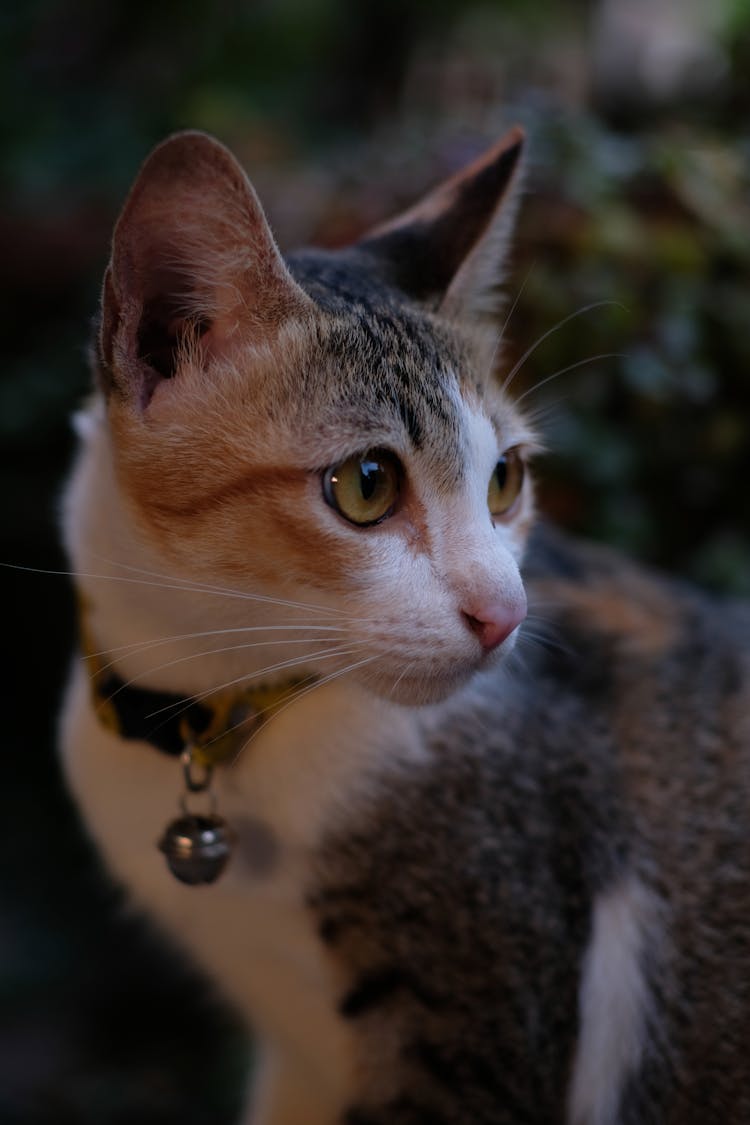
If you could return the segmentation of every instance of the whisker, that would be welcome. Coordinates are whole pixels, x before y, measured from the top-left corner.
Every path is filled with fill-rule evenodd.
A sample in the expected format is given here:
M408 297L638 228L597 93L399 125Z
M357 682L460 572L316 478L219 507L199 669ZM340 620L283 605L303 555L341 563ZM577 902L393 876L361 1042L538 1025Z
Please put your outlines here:
M624 353L605 353L585 358L557 371L543 379L527 390L515 400L516 404L520 403L531 394L536 392L542 387L553 380L578 368L588 364L603 360L610 359L624 358Z
M272 718L281 713L303 695L359 665L355 664L336 671L321 679L317 679L313 676L307 678L300 687L293 693L288 701L273 714ZM269 705L261 710L243 718L233 726L222 732L206 743L202 744L201 750L206 750L216 742L239 729L248 722L257 720L261 716L265 715L273 710L273 705ZM232 760L231 765L235 764L244 750L259 731L253 732L249 739L240 749ZM337 654L341 656L352 655L356 652L358 648L353 648L347 651L342 651ZM369 660L376 659L373 655Z
M391 690L395 692L403 678L410 672L415 665L416 661L409 661L404 667L395 681Z
M568 656L572 657L576 654L567 642L565 633L558 622L538 611L555 604L550 602L545 603L534 597L530 610L519 632L519 640L527 639L551 650L554 649Z
M329 612L346 616L346 611L335 608L323 608L300 602L295 602L270 596L238 591L225 590L219 587L212 587L208 584L189 584L187 580L181 584L179 579L168 582L157 582L117 575L90 572L31 567L18 564L0 563L7 568L41 575L99 580L132 584L160 589L166 589L182 591L189 593L208 593L215 596L233 598L317 612ZM137 572L139 568L130 568Z
M533 261L530 266L524 278L501 327L491 355L489 366L489 371L493 370L498 351L504 339L508 326L521 298L527 284L536 266L536 261Z
M295 693L290 700L275 712L268 721L269 725L287 709L309 693L324 686L331 681L378 659L374 654L360 661L335 671ZM263 729L262 727L252 733L233 759L231 765L235 765L241 756Z
M65 577L75 579L81 578L88 579L103 580L163 589L170 589L188 592L214 592L209 589L204 591L200 586L193 586L186 584L177 584L179 580L172 582L156 582L116 575L91 572L31 567L17 564L2 563L1 565L7 568L36 574ZM216 589L216 593L224 596L246 598L253 600L266 600L263 596L223 591Z
M515 376L526 361L544 341L571 321L593 310L609 306L623 307L618 301L606 300L589 304L569 314L546 331L525 351L506 377L502 385L502 390L506 391Z
M549 398L542 402L538 402L524 410L524 418L534 432L545 432L556 423L559 417L560 404L563 400L562 396L554 399Z
M224 692L229 688L252 679L257 679L290 668L298 666L310 660L315 659L327 658L344 653L348 650L334 647L317 653L309 653L270 665L262 669L240 675L218 686L192 696L184 708L175 712L176 715L182 714L192 703L201 701L213 695ZM173 710L179 704L173 703L152 712L146 718L155 717L164 712ZM130 684L135 681L131 679Z
M149 668L131 678L125 686L132 684L147 676L154 674L173 666L189 661L213 655L256 648L265 648L270 644L279 645L302 644L311 644L310 639L281 639L274 641L258 641L226 646L183 655ZM98 670L97 675L99 675L112 665L110 664ZM323 643L331 638L321 638L319 643Z
M289 607L319 612L340 614L344 612L338 609L319 606L309 603L278 598L270 595L253 594L246 591L240 591L206 582L175 578L174 576L137 567L110 559L100 555L94 555L101 561L124 570L154 578L164 579L171 581L184 582L185 585L176 588L184 588L196 592L205 592L219 595L251 600Z
M162 722L156 725L150 733L155 733L163 728L170 719L177 718L187 712L196 701L200 701L208 696L224 690L238 682L304 663L310 656L308 655L272 666L255 673L251 673L228 682L215 689L167 705L148 714L145 718L155 718L166 712L173 712L165 717ZM351 655L356 651L356 647L352 649L332 649L322 653L314 654L316 659L323 659ZM234 730L255 716L248 716L230 730ZM112 700L117 693L128 685L123 685L107 699ZM224 730L218 738L230 732ZM205 745L210 745L217 739L213 739Z
M519 635L519 643L527 642L548 650L556 650L567 656L572 657L574 654L570 646L556 640L548 634L524 629Z
M272 596L232 590L206 584L190 584L188 580L169 580L171 576L145 570L104 559L114 565L139 573L151 574L168 579L165 583L104 573L33 567L25 565L0 562L0 567L35 574L76 579L80 578L132 584L148 587L198 593L205 592L215 596L233 598L259 603L320 613L329 613L339 617L348 624L359 624L366 625L375 623L377 618L369 616L354 616L346 609L318 606L311 603L293 601ZM326 626L305 624L304 628L316 628L336 629L335 625ZM93 655L105 655L110 652L123 650L108 650ZM276 625L268 625L267 628L281 628Z
M88 653L80 658L86 660L114 654L132 654L146 651L159 646L179 641L231 634L278 631L289 631L302 628L307 631L345 633L344 626L313 625L305 623L295 624L252 626L242 626L175 635L117 646L96 652ZM262 643L274 644L283 643L302 643L309 638L301 638L298 642L271 640ZM97 674L110 668L117 660L111 660L99 669ZM206 651L224 651L219 649Z

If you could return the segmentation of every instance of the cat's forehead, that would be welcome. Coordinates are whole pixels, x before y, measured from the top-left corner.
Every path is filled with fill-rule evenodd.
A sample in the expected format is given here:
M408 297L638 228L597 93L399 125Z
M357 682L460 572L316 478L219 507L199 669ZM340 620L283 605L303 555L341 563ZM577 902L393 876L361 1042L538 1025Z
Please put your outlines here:
M329 403L339 419L355 430L359 419L365 441L367 432L404 437L413 449L428 458L447 485L461 477L466 459L466 409L481 409L480 394L470 348L448 325L413 304L367 271L367 261L354 254L331 254L308 252L291 257L288 263L296 279L314 299L322 314L316 325L319 363L310 374L312 397Z
M347 364L365 361L381 376L387 371L403 382L420 371L433 371L436 386L462 377L468 362L466 349L458 337L428 313L382 280L368 264L368 256L359 250L351 249L334 253L307 251L289 257L289 264L294 275L325 315L320 322L324 335L326 348Z

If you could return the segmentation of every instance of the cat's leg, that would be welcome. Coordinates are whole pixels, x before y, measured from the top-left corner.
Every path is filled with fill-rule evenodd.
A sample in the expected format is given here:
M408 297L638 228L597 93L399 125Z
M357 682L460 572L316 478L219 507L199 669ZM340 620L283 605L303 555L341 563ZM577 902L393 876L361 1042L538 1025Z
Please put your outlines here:
M245 1114L241 1119L240 1125L334 1125L340 1119L341 1107L337 1100L324 1092L313 1075L289 1056L270 1045L259 1048Z

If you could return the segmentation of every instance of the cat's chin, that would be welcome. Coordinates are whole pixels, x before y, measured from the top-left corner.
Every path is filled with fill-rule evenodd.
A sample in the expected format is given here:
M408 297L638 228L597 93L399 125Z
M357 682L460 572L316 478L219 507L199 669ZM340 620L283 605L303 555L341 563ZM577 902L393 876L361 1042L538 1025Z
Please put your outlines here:
M506 663L515 648L518 629L498 648L473 660L454 661L441 669L432 666L421 674L412 670L408 673L384 672L370 667L361 682L375 695L400 705L413 706L425 706L442 702L461 689L476 675L490 673Z
M442 702L466 684L477 669L470 667L461 672L452 671L442 675L437 675L433 672L428 676L411 675L398 678L383 676L373 676L368 679L367 686L375 695L400 705L411 706L424 706Z

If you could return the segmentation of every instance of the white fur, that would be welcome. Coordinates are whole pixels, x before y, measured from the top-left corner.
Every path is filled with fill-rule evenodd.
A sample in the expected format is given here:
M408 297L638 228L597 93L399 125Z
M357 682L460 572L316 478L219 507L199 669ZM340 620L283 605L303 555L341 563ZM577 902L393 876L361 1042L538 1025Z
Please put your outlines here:
M143 743L118 739L101 725L92 708L87 670L82 662L74 669L62 721L63 756L69 783L105 861L142 907L208 971L260 1036L262 1063L253 1125L286 1125L303 1120L310 1125L336 1120L350 1095L354 1063L349 1025L337 1015L337 1003L347 983L335 980L304 897L313 880L309 862L325 831L356 815L382 765L394 759L424 760L414 713L379 699L349 679L324 685L274 717L230 768L217 771L218 808L231 825L251 816L268 832L278 848L272 871L258 873L239 853L216 885L190 888L174 880L155 846L168 821L177 815L182 783L179 762ZM142 585L138 567L163 573L166 568L142 545L119 498L106 443L92 418L88 441L67 497L67 528L74 564L80 573L112 575L112 579L81 578L96 641L102 648L243 622L268 620L269 607L251 601L186 591L167 579L154 579L157 585ZM176 661L158 673L159 686L196 693L206 689L207 674L218 682L251 671L263 650L217 655L213 661L185 659L206 643L183 640L143 652L133 650L117 663L119 673L149 687L154 663Z
M383 766L406 760L413 766L427 760L418 732L419 715L367 690L367 666L360 683L348 676L318 688L273 717L230 769L217 770L218 808L231 825L251 816L270 835L278 850L272 872L257 872L239 854L217 885L197 888L180 885L169 873L155 845L169 819L176 815L182 782L179 763L146 744L122 740L105 730L92 710L87 672L82 663L74 672L62 723L64 758L70 784L106 862L144 908L206 968L261 1036L263 1060L254 1125L315 1125L336 1119L351 1093L355 1061L350 1029L337 1015L337 1002L347 983L335 980L304 898L313 878L309 863L326 829L355 821ZM389 686L412 662L417 682L428 682L434 669L481 666L483 653L461 619L461 609L478 599L523 597L517 559L520 550L511 528L493 527L487 509L487 483L498 455L497 439L489 420L461 405L470 448L464 485L454 496L431 496L429 475L412 477L430 511L430 549L413 550L395 524L372 538L372 574L367 575L359 616L355 597L342 615L333 596L300 590L299 600L316 602L317 610L288 608L188 587L142 538L118 490L101 406L95 406L79 431L85 444L66 501L66 532L95 644L116 658L118 674L138 684L195 695L241 677L243 684L270 661L267 646L202 655L217 644L188 634L284 622L344 625L351 655L316 667L317 634L311 633L309 669L323 674L374 655L383 663ZM338 520L318 497L322 519ZM219 644L244 639L227 634Z
M365 672L385 692L394 692L394 682L400 686L395 697L411 702L432 702L454 689L463 678L486 664L485 657L462 619L462 611L473 613L476 605L501 603L513 606L526 604L519 568L522 544L513 521L493 525L487 506L487 485L500 453L526 436L519 423L509 426L500 446L492 424L483 413L471 409L456 392L456 407L461 416L461 432L465 435L464 478L459 488L448 491L436 486L427 463L403 453L410 483L429 515L428 540L425 544L410 542L398 515L384 523L370 539L370 567L364 574L362 602L350 601L354 614L376 616L367 630L368 649L377 659ZM498 649L493 659L506 658L515 643L515 632ZM329 517L332 527L337 519L332 512ZM352 535L348 528L341 535Z
M68 779L109 868L133 891L135 900L198 959L252 1024L288 1083L306 1089L308 1122L334 1120L345 1102L353 1064L348 1026L335 1014L342 984L334 980L305 904L305 890L311 879L307 858L325 830L355 809L368 787L367 765L362 756L386 758L393 744L408 752L409 736L396 721L352 689L326 688L272 721L231 771L221 771L217 787L218 806L231 825L252 814L280 845L274 870L258 876L239 854L216 886L196 888L182 886L168 872L155 844L169 819L176 815L181 782L179 763L142 743L124 742L103 729L90 708L87 676L81 668L75 674L64 717L62 730ZM279 1125L293 1118L269 1109L263 1125ZM271 1105L282 1095L264 1086L264 1099ZM337 715L335 729L325 720L328 713ZM376 732L367 740L362 731Z
M597 899L594 907L592 933L585 958L579 1000L580 1032L568 1102L568 1125L616 1125L620 1101L626 1081L638 1068L648 1044L648 1027L652 1009L652 1000L643 971L644 958L656 956L661 936L658 899L634 877L629 877Z
M337 1119L353 1093L355 1062L351 1029L337 1014L337 1000L350 982L336 980L305 900L316 879L310 866L326 830L358 825L384 767L426 764L417 713L397 704L440 700L489 662L471 619L492 607L516 621L526 607L519 565L523 537L514 518L492 524L486 491L497 456L526 437L512 411L499 438L489 420L453 389L461 421L464 475L455 486L444 458L406 446L402 431L380 442L376 429L342 420L337 392L316 416L277 409L301 367L311 362L306 323L313 304L286 272L254 194L232 156L207 137L189 133L165 142L149 158L118 222L104 296L102 338L125 398L112 398L109 423L101 400L77 423L83 449L66 498L66 535L92 641L125 681L190 696L279 674L284 656L302 654L292 674L339 675L275 714L230 767L216 771L219 808L230 824L252 820L272 846L271 866L240 852L218 884L195 889L175 882L154 845L175 812L181 787L180 764L146 744L120 739L103 728L93 710L85 666L74 672L62 721L64 758L69 780L103 856L141 904L205 966L262 1036L262 1062L254 1125L325 1125ZM319 573L311 569L302 534L270 561L268 544L281 524L252 511L240 498L212 508L210 518L165 520L143 519L164 480L186 505L201 495L192 485L248 464L290 466L302 472L294 509L281 512L288 530L303 503L326 544ZM407 483L392 517L363 533L336 514L323 500L320 469L361 451L364 435L372 448L382 444L402 456ZM196 283L175 285L177 297L195 289L198 311L211 322L199 345L184 347L177 378L160 380L141 370L133 381L143 294L168 269ZM477 246L448 294L452 316L473 302L471 289L488 281ZM239 576L240 591L210 589L224 575ZM433 197L443 206L457 204L451 184ZM117 471L131 484L132 509L118 486ZM111 440L123 429L116 471ZM494 655L508 653L515 637L508 636ZM505 230L508 220L498 212L492 226Z

